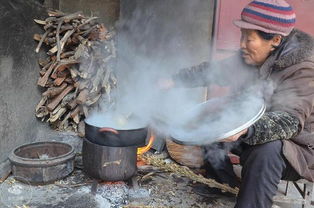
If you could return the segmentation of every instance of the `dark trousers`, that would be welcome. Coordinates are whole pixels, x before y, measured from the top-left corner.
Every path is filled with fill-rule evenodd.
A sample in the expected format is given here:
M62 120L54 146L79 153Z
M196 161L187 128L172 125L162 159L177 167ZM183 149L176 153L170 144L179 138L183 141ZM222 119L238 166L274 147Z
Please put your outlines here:
M280 179L289 180L297 180L301 178L285 159L282 152L282 141L279 140L259 145L251 146L240 142L230 143L216 143L205 148L206 161L205 166L209 178L213 178L222 183L227 183L233 187L240 185L233 171L232 165L226 153L231 152L240 156L240 162L242 166L240 189L235 208L271 208L272 204L272 199L276 193Z

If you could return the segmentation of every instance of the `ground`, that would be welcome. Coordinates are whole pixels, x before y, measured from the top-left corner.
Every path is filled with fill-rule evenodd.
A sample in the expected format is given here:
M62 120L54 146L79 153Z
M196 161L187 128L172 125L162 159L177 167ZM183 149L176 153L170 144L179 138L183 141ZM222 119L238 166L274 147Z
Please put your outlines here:
M82 170L81 159L79 153L76 159L76 167L73 173L67 177L52 184L38 186L22 183L10 176L4 182L0 184L0 208L92 208L194 208L230 208L234 207L236 197L216 195L201 196L193 192L194 182L187 178L178 176L172 173L165 172L150 166L139 166L137 174L133 178L128 181L112 183L97 181L87 176ZM75 144L78 139L72 136L60 137L64 141L72 144L78 151L81 145ZM276 203L282 208L297 208L302 206ZM282 195L285 188L284 180L279 186L278 195ZM299 197L295 190L290 185L290 196Z
M188 179L183 177L179 177L170 173L160 172L158 171L148 177L144 177L146 174L140 172L132 179L137 182L127 181L129 182L106 183L98 183L95 193L93 190L93 180L86 176L81 170L76 169L70 176L63 180L57 181L53 184L38 186L33 186L19 182L11 176L4 182L0 186L0 200L1 208L21 207L26 206L33 208L67 208L71 207L80 208L113 208L128 207L132 208L139 207L168 207L185 207L206 208L210 207L215 208L233 207L234 202L234 198L230 197L220 197L214 196L206 198L193 193L192 190L193 183Z

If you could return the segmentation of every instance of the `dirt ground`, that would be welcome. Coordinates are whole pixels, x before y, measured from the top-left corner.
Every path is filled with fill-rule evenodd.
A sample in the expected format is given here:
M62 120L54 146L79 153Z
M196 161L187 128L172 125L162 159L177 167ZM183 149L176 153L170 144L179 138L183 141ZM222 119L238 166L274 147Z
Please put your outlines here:
M188 179L183 177L179 177L173 174L159 171L152 173L139 172L133 179L126 182L109 183L99 182L95 191L93 192L92 184L95 182L83 173L80 169L76 169L70 176L63 180L56 181L54 184L39 186L34 186L17 181L11 176L4 182L0 186L0 208L9 208L13 207L18 208L72 208L138 208L144 207L147 208L155 207L170 208L187 208L191 207L200 208L222 208L233 207L235 199L231 197L212 196L208 197L200 196L192 192L193 183Z
M196 183L187 178L178 176L172 173L162 171L151 166L139 166L137 174L133 178L128 181L121 181L116 183L112 183L97 181L87 176L82 170L82 161L79 153L81 149L81 144L77 142L79 139L72 135L61 135L58 141L66 142L73 145L78 153L75 161L76 167L73 173L67 177L52 184L38 186L22 183L10 176L2 183L0 183L0 208L230 208L234 207L235 201L235 197L210 194L205 197L197 194L192 190ZM300 208L300 205L276 203L274 207L289 208ZM292 185L289 185L289 196L295 198L301 198ZM287 182L283 181L279 186L278 196L282 196ZM239 175L239 169L235 169Z
M205 197L194 193L192 187L196 185L191 180L184 177L180 177L173 174L161 171L148 172L139 170L136 176L125 182L108 183L100 181L96 182L91 178L85 175L83 171L79 169L75 169L73 173L65 179L57 181L53 184L38 186L22 183L15 179L12 175L0 185L0 208L84 208L230 208L234 207L235 201L235 197L230 197L218 195L209 195ZM286 208L297 208L302 206L282 204L277 203L277 207ZM285 183L282 183L278 192L283 192Z

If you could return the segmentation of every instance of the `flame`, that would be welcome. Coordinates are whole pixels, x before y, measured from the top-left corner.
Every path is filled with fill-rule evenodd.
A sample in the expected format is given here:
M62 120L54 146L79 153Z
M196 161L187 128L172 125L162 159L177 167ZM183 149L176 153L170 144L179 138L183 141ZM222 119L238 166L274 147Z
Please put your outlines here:
M151 147L155 139L155 135L151 130L150 132L150 136L148 144L146 146L138 148L137 151L137 155L139 155L143 154L148 151Z

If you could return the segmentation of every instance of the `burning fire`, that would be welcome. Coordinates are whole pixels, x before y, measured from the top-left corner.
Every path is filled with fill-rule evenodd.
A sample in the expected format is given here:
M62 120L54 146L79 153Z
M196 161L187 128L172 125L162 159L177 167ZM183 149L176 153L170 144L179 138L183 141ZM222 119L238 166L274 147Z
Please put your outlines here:
M140 155L146 153L151 147L155 139L155 135L151 130L150 132L150 136L148 144L146 146L138 148L137 151L137 155Z

